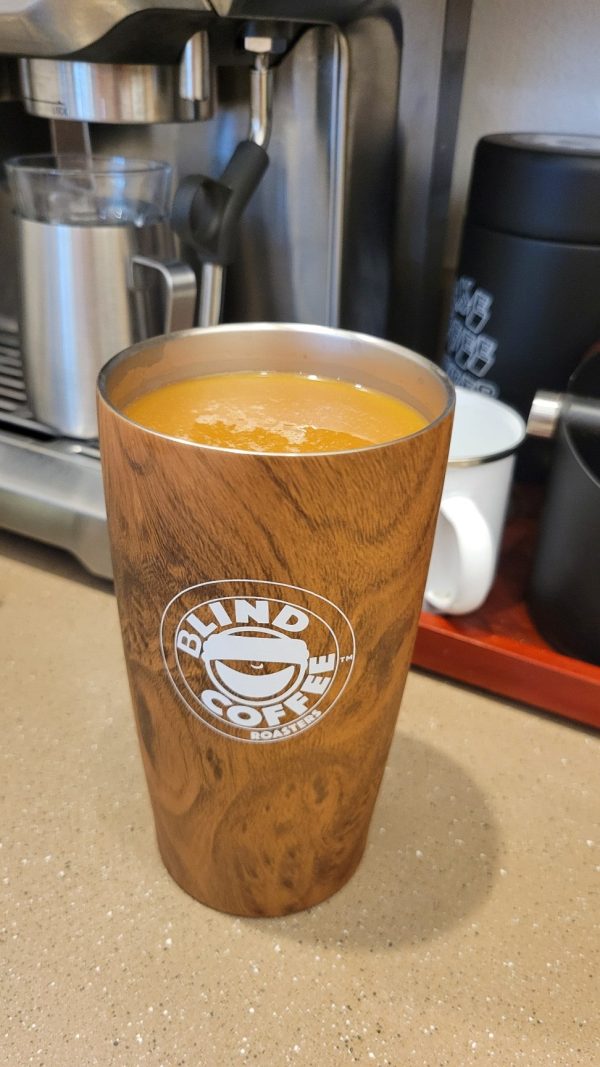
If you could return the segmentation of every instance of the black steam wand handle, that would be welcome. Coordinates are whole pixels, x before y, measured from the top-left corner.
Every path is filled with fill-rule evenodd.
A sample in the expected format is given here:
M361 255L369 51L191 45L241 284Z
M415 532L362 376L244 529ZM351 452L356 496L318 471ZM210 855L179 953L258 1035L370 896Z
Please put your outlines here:
M203 175L191 175L182 180L175 195L171 216L171 225L184 244L192 249L203 268L202 289L209 285L213 293L201 292L199 325L213 325L219 322L223 273L234 257L240 219L249 201L259 184L268 166L269 158L266 149L247 139L238 145L220 178L216 179Z

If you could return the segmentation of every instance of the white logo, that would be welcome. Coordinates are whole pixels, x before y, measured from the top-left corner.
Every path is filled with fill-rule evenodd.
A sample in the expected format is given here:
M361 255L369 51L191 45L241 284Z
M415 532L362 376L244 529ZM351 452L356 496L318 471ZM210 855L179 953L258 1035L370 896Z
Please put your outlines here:
M160 636L163 659L172 684L189 710L209 727L239 741L270 742L293 737L313 725L332 707L347 684L354 662L355 640L349 620L332 602L305 589L271 582L227 580L192 586L173 597L163 613Z
M473 278L460 276L455 285L453 303L453 314L450 319L444 356L442 364L448 375L455 384L492 396L500 394L498 385L486 378L497 360L498 341L492 336L483 332L491 319L494 297L489 291L477 286Z

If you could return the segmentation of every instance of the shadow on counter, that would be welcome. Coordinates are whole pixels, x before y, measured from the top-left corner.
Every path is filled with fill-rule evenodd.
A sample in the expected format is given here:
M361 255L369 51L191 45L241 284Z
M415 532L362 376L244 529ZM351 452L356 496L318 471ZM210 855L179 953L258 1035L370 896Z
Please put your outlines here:
M4 557L72 581L76 581L90 588L114 595L113 585L109 580L98 578L90 574L77 559L64 550L0 529L0 554Z
M260 920L268 935L292 936L296 941L311 941L328 948L358 947L367 950L390 949L435 938L476 910L491 891L499 865L500 833L484 793L461 767L434 747L399 733L394 740L374 815L365 855L355 875L337 895L310 911L291 916L282 924L280 920Z

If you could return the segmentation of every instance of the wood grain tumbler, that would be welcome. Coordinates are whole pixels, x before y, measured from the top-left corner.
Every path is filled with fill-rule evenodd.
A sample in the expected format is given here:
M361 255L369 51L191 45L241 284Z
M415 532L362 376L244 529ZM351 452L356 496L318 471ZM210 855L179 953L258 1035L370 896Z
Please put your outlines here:
M448 452L453 406L452 386L436 367L405 349L371 337L314 326L247 324L174 334L138 344L110 360L99 378L99 431L115 584L133 704L161 855L170 874L189 894L213 908L243 916L277 916L304 909L325 899L346 884L361 859L400 704L419 617ZM346 452L311 454L258 454L209 447L171 438L137 425L121 413L131 400L162 385L208 373L263 371L292 371L357 382L409 402L428 418L425 429L392 442Z

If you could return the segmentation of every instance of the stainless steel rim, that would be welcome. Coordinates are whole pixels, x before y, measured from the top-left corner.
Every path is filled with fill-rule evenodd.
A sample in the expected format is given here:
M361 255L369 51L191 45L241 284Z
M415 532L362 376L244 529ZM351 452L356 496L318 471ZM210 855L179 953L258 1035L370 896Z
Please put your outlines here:
M317 325L294 323L254 323L228 324L180 331L154 337L131 346L112 357L99 373L97 387L103 402L118 417L145 432L162 439L173 441L184 446L216 452L226 452L239 455L273 457L290 460L343 456L373 451L412 440L428 432L440 423L455 409L455 390L448 376L436 365L424 357L392 342L358 332ZM226 448L189 441L156 431L135 422L113 405L107 394L108 380L113 370L139 352L156 347L169 340L220 333L241 333L250 331L310 333L316 335L344 337L373 347L387 350L390 354L414 363L440 382L446 392L446 403L441 413L419 430L391 440L354 449L328 452L268 452L254 453L238 449Z
M471 467L484 465L490 463L496 462L511 456L516 452L523 442L525 434L520 439L514 446L509 449L486 456L479 456L464 460L449 460L447 465L450 469Z

